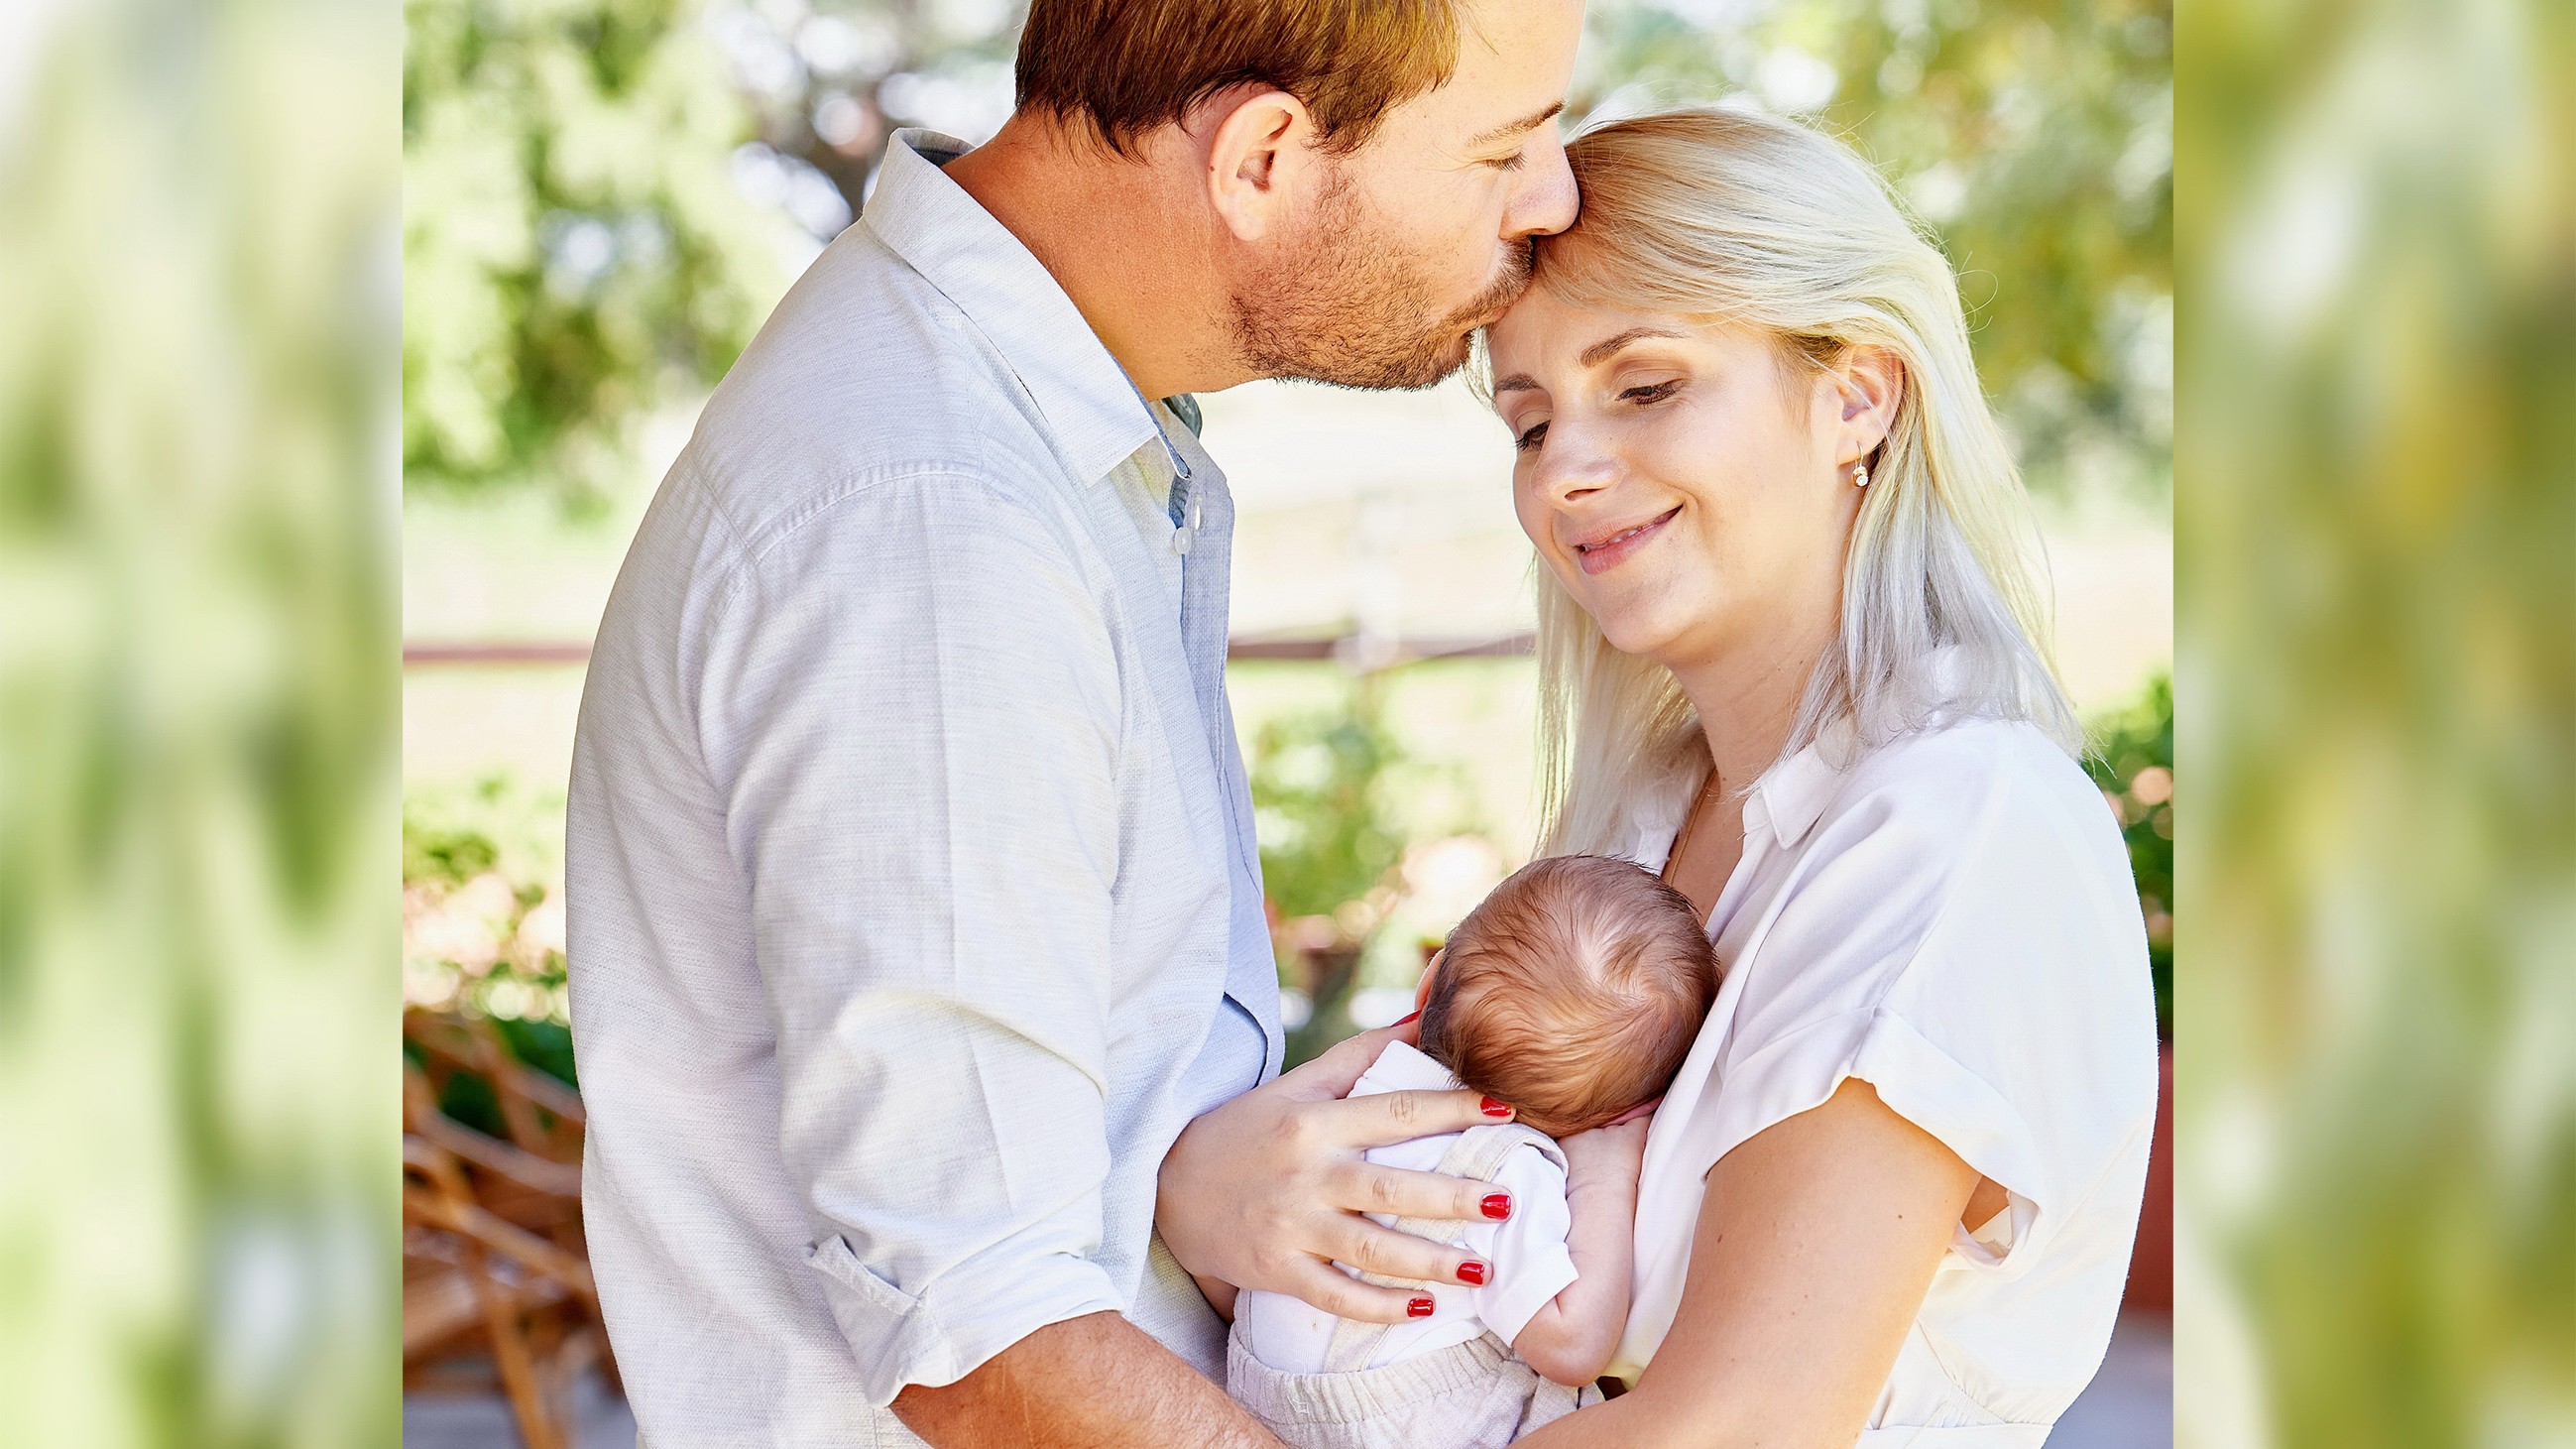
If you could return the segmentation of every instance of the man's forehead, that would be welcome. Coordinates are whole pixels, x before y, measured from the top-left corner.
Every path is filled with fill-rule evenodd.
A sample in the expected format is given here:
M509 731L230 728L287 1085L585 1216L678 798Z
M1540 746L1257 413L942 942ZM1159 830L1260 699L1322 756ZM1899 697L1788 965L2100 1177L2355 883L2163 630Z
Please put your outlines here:
M1467 128L1467 145L1501 143L1536 128L1560 112L1573 41L1579 36L1582 7L1562 0L1489 0L1461 7L1457 63L1446 83L1417 99L1449 125Z

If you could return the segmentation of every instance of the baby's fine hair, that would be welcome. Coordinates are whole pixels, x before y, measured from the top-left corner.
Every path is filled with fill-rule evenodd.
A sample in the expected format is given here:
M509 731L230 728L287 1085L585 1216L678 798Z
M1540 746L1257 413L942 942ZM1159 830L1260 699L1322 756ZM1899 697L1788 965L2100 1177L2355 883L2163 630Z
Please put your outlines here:
M1715 994L1718 975L1711 947L1691 902L1655 875L1630 862L1597 855L1569 855L1536 860L1502 883L1452 932L1421 1018L1420 1045L1469 1087L1513 1105L1522 1123L1558 1138L1598 1126L1660 1093L1687 1054Z

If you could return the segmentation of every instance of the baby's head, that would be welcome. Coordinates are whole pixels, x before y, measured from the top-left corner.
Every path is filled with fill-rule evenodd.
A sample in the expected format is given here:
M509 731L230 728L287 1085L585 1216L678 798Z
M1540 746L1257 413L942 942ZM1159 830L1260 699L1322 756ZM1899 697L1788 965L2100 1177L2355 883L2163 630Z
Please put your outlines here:
M1653 874L1627 861L1577 855L1538 860L1503 882L1455 929L1438 961L1421 1016L1420 1046L1470 1087L1514 1106L1521 1123L1558 1138L1601 1125L1659 1094L1687 1054L1715 994L1717 975L1711 946L1689 901Z

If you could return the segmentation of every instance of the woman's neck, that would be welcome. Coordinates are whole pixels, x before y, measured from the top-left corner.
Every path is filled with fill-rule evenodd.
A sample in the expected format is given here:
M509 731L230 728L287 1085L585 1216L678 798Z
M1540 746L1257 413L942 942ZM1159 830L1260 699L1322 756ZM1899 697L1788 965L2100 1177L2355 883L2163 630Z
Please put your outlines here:
M1818 659L1837 643L1838 620L1830 617L1770 630L1762 643L1689 664L1672 666L1675 678L1698 714L1706 747L1722 788L1732 792L1750 785L1779 755L1789 735Z

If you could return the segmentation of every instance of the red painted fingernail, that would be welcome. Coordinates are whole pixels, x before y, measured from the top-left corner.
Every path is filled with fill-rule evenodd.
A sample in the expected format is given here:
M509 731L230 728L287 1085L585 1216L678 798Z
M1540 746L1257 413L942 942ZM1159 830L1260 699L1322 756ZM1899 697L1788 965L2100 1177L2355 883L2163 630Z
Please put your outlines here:
M1480 1101L1480 1108L1484 1115L1497 1118L1509 1118L1513 1110L1509 1105L1489 1096L1483 1096Z
M1470 1260L1459 1265L1455 1275L1463 1282L1471 1285L1480 1286L1486 1283L1488 1271L1486 1265L1478 1261Z
M1397 1020L1393 1025L1400 1026L1411 1023L1418 1019L1423 1014L1419 1009Z
M1434 1311L1434 1300L1429 1297L1414 1297L1409 1300L1407 1308L1408 1318L1422 1318L1431 1316Z
M1496 1193L1485 1196L1480 1203L1480 1211L1485 1218L1496 1220L1508 1219L1511 1214L1512 1206L1509 1194Z

